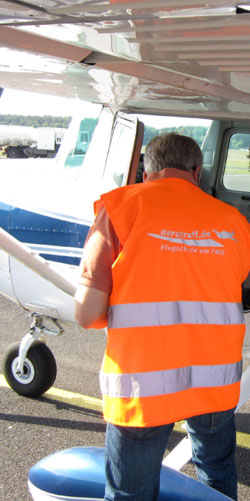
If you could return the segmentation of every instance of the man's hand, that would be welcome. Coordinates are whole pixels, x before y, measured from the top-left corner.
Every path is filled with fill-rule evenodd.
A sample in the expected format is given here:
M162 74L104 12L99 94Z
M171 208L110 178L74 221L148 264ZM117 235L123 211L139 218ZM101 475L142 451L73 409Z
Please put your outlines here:
M109 302L109 295L106 293L100 290L82 285L79 285L76 292L75 297L75 317L80 326L84 328L103 328L107 326L107 317Z

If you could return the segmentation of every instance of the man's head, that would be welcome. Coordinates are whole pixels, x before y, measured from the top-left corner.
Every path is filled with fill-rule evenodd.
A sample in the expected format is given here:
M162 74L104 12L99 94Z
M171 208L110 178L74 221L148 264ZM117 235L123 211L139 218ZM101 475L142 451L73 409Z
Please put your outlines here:
M197 168L202 166L202 152L198 145L192 138L174 133L155 136L148 144L144 156L144 162L145 170L147 175L153 172L158 172L167 167L170 168L175 168L186 171L195 171Z

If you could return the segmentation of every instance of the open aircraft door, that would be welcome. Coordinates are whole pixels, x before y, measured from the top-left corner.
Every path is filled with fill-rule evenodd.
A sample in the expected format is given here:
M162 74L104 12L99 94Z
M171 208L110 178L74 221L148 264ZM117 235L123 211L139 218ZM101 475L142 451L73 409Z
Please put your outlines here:
M101 114L84 161L78 181L84 193L85 200L80 203L85 205L84 213L86 213L86 203L88 204L88 208L92 210L93 202L99 198L101 194L121 186L135 182L140 156L143 139L144 129L144 124L134 115L128 115L119 111L114 117L109 109L104 108ZM89 213L89 217L93 219L93 214ZM86 194L84 187L89 187ZM83 209L79 208L80 212Z
M111 139L109 147L103 175L102 193L121 186L135 183L140 156L143 138L144 128L144 124L138 120L135 116L121 113L118 113L113 124Z

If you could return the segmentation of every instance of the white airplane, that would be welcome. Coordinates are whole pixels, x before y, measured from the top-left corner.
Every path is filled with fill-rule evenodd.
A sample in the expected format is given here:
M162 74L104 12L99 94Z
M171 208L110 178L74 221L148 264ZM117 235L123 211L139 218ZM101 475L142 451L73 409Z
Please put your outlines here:
M250 139L249 119L250 115L250 20L248 4L240 5L219 0L203 1L178 0L174 2L162 0L104 0L39 2L32 0L30 2L4 1L0 3L0 81L3 88L31 91L87 100L102 106L98 125L84 161L74 154L79 135L80 116L72 123L53 168L48 160L40 162L41 170L25 160L10 161L6 169L1 160L0 213L2 228L33 250L54 263L59 273L75 284L78 266L84 240L93 218L92 202L102 192L135 180L143 134L143 123L137 117L146 114L166 117L165 127L169 116L195 117L213 120L203 145L204 163L202 182L203 189L221 199L236 206L249 218L250 193L247 156ZM29 311L58 320L74 321L72 297L25 267L18 261L2 252L0 256L0 290ZM33 364L24 362L26 355L43 350L40 345L33 345L33 340L45 332L43 318L36 315L30 333L20 346L12 348L5 362L7 375L12 388L27 395L38 394L48 386L55 375L55 363L50 355L40 355L53 367L49 383L35 382L36 377ZM235 160L232 156L234 150L241 151L241 143L246 151L233 170ZM62 331L57 324L55 331Z
M73 295L82 247L88 228L93 220L92 203L101 192L135 181L140 155L143 136L143 115L166 117L164 126L168 128L168 117L178 116L212 120L202 146L204 161L201 183L204 190L216 197L237 207L250 220L250 180L249 165L250 131L250 9L248 3L242 4L220 0L174 0L95 0L81 1L67 0L11 2L3 0L0 5L0 81L3 88L45 93L99 103L102 109L91 143L83 162L77 167L73 167L76 159L74 153L82 116L77 117L71 124L52 170L47 160L42 175L38 168L34 170L29 161L9 161L8 170L1 166L0 207L1 226L8 234L1 232L0 279L0 290L34 314L31 330L23 339L20 345L11 348L5 359L5 373L13 389L25 395L39 395L53 384L56 372L55 360L48 348L38 340L47 332L54 334L62 332L58 320L73 321ZM53 319L56 328L45 327L44 318ZM40 376L45 365L50 368L46 377ZM20 246L9 234L26 244ZM24 172L28 182L23 185ZM48 259L44 263L39 255ZM40 275L27 268L27 264ZM243 399L250 397L248 391Z

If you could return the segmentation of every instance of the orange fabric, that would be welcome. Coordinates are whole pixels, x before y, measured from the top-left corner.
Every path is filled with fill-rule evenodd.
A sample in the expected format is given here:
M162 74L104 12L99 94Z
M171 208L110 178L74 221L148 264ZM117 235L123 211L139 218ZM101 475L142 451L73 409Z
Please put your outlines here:
M192 338L190 341L190 325L184 325L167 326L167 335L163 336L163 330L166 331L161 326L153 327L145 327L125 329L113 329L109 330L106 353L102 369L107 373L131 373L162 370L166 368L171 369L178 367L185 367L187 364L187 354L192 365L205 365L208 363L214 365L230 363L241 360L241 348L243 343L245 330L245 325L231 325L227 326L203 325L192 325ZM135 350L130 349L135 343ZM209 341L204 343L204 338ZM120 339L122 335L122 344Z
M241 303L241 284L248 274L250 267L250 235L248 222L237 210L213 198L188 181L182 179L169 178L149 182L142 185L127 186L103 195L101 201L96 204L96 211L104 204L123 249L113 265L113 286L109 305L170 301L214 302L223 303ZM139 373L199 365L233 364L240 360L245 329L244 325L182 325L167 325L143 328L117 328L108 330L108 341L103 367L103 373L127 374L135 372ZM164 395L136 399L104 397L104 416L106 420L120 425L151 426L167 423L203 413L229 409L236 405L239 395L239 382L225 387L197 388Z
M238 404L240 389L240 383L234 384L217 388L200 388L190 389L182 392L169 394L167 400L165 395L159 396L139 398L125 398L121 399L117 398L103 397L103 405L105 412L105 417L106 421L120 425L145 427L150 426L157 426L182 420L195 415L217 411L223 411L234 407ZM198 409L202 409L202 412L197 412Z

